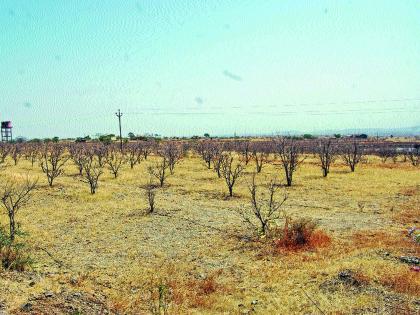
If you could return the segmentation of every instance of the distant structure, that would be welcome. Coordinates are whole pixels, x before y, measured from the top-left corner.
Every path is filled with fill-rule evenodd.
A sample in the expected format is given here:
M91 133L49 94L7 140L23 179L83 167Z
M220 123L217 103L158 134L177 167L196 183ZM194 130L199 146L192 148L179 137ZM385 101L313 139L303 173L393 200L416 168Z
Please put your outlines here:
M1 122L1 141L4 142L11 142L12 140L12 125L11 121L5 121Z

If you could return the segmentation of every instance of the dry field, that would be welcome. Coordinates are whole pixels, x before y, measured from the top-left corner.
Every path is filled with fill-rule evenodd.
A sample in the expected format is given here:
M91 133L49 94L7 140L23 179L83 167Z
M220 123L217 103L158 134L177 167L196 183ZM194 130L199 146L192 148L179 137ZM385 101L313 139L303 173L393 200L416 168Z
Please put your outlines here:
M236 211L250 207L247 183L255 165L251 162L235 188L233 198L227 198L227 186L212 170L208 170L201 158L190 155L176 166L174 175L169 176L165 187L156 195L156 213L145 215L147 206L142 186L148 182L147 167L156 158L152 157L131 169L126 165L117 180L107 171L100 179L100 185L95 195L89 194L89 187L76 176L77 170L69 160L65 176L57 178L53 187L48 187L46 178L37 165L32 169L29 162L23 160L0 170L1 178L20 175L40 179L29 205L20 210L16 218L27 235L33 267L23 272L0 271L0 314L150 314L161 304L165 304L171 314L420 314L420 273L410 269L410 265L401 261L400 256L420 257L419 247L407 235L407 229L420 223L420 170L407 163L381 163L378 158L370 157L369 163L358 166L354 174L338 161L327 178L323 178L315 159L308 157L295 174L293 187L287 188L288 198L284 208L292 218L311 217L332 240L328 246L275 253L271 241L252 238L252 231ZM258 181L265 182L274 174L281 178L281 168L270 163L258 176ZM1 224L7 222L2 211Z

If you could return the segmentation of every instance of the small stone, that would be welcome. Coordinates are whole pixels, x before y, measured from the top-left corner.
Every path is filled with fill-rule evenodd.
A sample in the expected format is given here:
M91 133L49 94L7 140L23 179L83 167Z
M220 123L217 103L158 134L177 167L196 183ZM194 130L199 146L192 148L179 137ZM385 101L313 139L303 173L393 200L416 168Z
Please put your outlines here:
M251 303L251 305L256 305L260 302L257 300L253 300Z
M203 273L200 273L198 276L199 279L204 280L207 278L207 275Z
M343 270L338 273L338 278L343 281L344 281L348 280L352 278L352 271L350 270Z
M337 276L339 281L347 285L358 286L360 285L360 283L356 278L355 280L354 275L352 271L347 269L339 272Z
M416 257L408 256L402 256L399 258L401 262L409 264L418 265L420 264L420 259Z
M22 310L28 312L32 310L32 304L30 303L26 303L22 305L21 308Z
M52 292L48 291L49 292L45 292L44 295L45 297L50 298L54 296L54 294Z
M32 287L37 283L35 281L31 281L29 284L30 287Z
M76 277L71 277L70 282L72 285L76 285L77 283L78 282Z
M71 295L76 298L79 298L83 295L79 292L76 292Z

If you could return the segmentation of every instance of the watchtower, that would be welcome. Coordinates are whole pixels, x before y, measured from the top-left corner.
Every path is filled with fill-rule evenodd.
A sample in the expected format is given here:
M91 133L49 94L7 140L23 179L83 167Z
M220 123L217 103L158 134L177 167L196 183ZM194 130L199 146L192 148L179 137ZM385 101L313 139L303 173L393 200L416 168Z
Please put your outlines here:
M1 122L1 141L4 142L11 142L12 140L12 125L11 121L5 121Z

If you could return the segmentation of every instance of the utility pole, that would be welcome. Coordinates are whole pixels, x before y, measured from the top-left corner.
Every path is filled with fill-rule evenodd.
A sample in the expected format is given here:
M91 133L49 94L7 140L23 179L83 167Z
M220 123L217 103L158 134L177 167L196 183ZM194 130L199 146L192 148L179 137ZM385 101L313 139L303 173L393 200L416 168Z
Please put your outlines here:
M123 113L120 112L120 109L117 110L119 111L114 114L118 117L119 122L119 126L120 142L120 149L122 153L123 150L122 133L121 124L121 118L123 114Z

